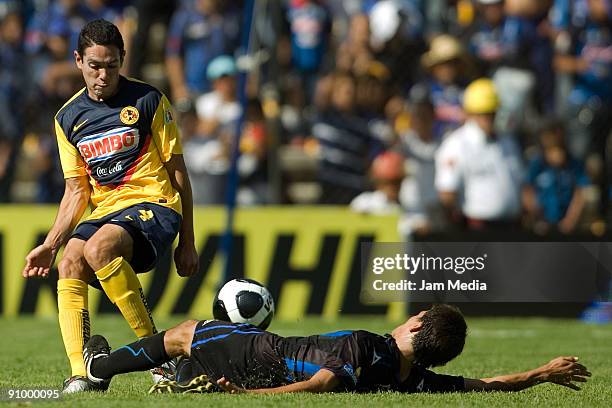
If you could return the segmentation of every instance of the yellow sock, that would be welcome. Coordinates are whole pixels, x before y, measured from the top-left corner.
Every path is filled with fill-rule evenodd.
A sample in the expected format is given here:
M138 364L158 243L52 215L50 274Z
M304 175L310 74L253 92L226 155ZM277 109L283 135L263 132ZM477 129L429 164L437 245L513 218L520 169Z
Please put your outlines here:
M118 257L102 268L95 272L105 293L108 297L119 309L125 319L138 337L144 337L149 336L157 332L153 322L151 314L147 307L140 283L130 264L121 257Z
M86 372L82 353L84 344L89 339L90 333L90 325L88 307L88 286L86 282L76 279L59 279L57 288L58 298L59 324L65 349L71 365L72 375L77 375L86 376Z

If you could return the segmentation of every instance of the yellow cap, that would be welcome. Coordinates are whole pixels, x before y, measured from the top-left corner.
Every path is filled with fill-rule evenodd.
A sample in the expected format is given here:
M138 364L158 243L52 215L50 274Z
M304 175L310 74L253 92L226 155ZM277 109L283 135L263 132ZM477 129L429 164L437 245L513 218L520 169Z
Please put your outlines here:
M469 84L465 91L463 106L466 113L477 114L484 114L493 113L498 109L499 103L499 99L493 82L489 79L485 78L481 78L476 80Z

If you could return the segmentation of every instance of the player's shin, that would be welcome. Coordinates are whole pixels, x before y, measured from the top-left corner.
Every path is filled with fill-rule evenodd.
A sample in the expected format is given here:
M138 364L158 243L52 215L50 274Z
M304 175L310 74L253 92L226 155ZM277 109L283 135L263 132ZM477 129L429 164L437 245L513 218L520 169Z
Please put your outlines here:
M76 279L60 279L58 282L58 301L59 321L63 342L71 365L72 375L86 376L86 372L82 353L84 343L88 341L90 332L90 326L88 308L88 287L86 282Z
M164 340L165 330L155 335L143 338L133 343L119 348L115 350L107 357L97 359L93 361L90 370L95 377L109 379L115 375L130 372L148 370L157 367L171 359L166 352L164 345Z
M105 293L108 297L119 309L125 319L138 337L145 337L157 333L155 328L150 312L147 308L140 283L130 264L121 257L117 257L107 265L95 272Z

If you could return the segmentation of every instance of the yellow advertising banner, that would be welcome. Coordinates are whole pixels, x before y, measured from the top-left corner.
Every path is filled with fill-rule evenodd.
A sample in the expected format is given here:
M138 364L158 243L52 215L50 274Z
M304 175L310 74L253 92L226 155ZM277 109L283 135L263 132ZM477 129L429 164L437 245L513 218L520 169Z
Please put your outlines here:
M276 319L298 319L307 314L332 319L342 314L372 314L400 320L405 314L405 303L392 303L384 305L361 304L360 247L363 242L398 242L397 217L354 214L344 207L318 207L267 207L240 209L236 214L230 277L248 277L259 281L269 288L276 301ZM176 275L170 251L162 255L155 270L139 276L154 315L186 314L193 318L209 318L212 313L212 301L222 279L223 261L221 246L226 217L224 208L197 208L195 212L196 246L200 257L200 269L197 275L188 279ZM53 206L0 205L0 315L13 316L25 314L54 315L56 311L57 270L53 270L48 279L23 279L21 273L27 252L43 240L54 219L57 208ZM114 307L101 291L90 288L90 312L95 313L116 313Z

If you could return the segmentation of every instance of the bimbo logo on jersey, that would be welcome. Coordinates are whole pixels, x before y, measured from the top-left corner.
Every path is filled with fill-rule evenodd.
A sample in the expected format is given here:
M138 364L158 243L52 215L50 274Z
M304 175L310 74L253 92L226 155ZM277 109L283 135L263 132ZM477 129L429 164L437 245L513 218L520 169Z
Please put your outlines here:
M138 148L139 140L139 134L137 129L129 127L122 127L105 132L85 137L78 142L77 146L82 157L88 164L94 161L107 159L118 154L132 151Z

